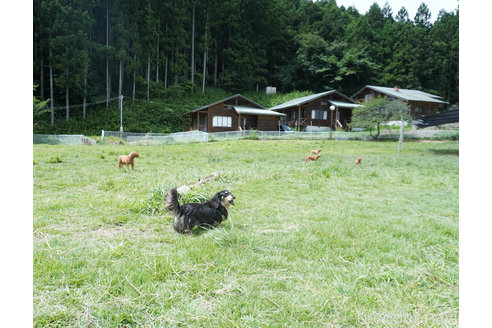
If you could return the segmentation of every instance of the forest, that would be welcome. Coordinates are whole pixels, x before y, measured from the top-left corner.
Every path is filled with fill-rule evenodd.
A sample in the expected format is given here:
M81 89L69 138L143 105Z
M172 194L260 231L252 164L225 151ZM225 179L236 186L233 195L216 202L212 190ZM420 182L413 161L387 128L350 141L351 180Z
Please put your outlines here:
M49 114L35 116L35 127L54 125L56 120L70 120L71 113L77 112L77 120L86 118L90 106L109 107L122 95L126 98L145 101L169 99L190 95L197 96L216 89L231 93L264 93L265 86L274 86L280 94L304 89L313 92L336 89L349 96L367 84L417 89L440 95L451 104L459 103L459 9L449 12L441 10L435 21L424 1L413 18L405 8L391 8L387 2L382 8L375 2L366 13L360 13L353 7L338 6L335 0L312 1L308 0L170 0L166 1L152 0L33 0L33 74L34 96L42 101L49 99Z

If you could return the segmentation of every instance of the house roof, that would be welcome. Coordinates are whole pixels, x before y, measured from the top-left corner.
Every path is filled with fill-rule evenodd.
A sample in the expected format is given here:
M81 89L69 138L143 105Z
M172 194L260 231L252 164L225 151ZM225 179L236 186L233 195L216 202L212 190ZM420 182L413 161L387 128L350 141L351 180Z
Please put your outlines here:
M286 116L286 114L280 113L265 109L256 108L241 106L233 106L237 114L246 115L255 115L276 116Z
M346 108L350 108L363 107L362 105L351 103L339 101L331 100L327 100L335 106L337 107Z
M424 92L419 90L405 89L399 89L396 92L395 88L385 87L367 85L353 95L354 96L358 94L362 91L367 88L379 92L388 96L404 100L405 101L420 101L447 104L448 102L444 102L440 96Z
M228 97L210 104L202 106L184 114L190 114L201 110L226 101L236 98L236 97L240 97L247 101L252 103L262 109L266 108L264 107L263 106L240 94L235 94L235 95Z
M315 94L294 99L273 107L269 109L272 110L277 110L301 105L330 94L337 94L341 96L345 99L350 103L355 104L353 100L346 96L336 90L331 90L324 92ZM329 100L328 101L333 103L333 101ZM338 106L341 107L343 106Z

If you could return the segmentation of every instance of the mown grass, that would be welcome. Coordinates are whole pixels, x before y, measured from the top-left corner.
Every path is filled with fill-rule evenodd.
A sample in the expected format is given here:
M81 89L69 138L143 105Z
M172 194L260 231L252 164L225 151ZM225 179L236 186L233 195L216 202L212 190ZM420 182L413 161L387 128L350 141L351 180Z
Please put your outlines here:
M398 157L396 142L331 141L327 140L293 141L244 141L162 146L97 145L91 146L64 146L34 145L33 166L34 197L33 248L34 327L160 327L164 326L233 327L283 327L424 326L429 327L458 326L458 142L407 142ZM213 172L219 172L219 179L182 198L199 200L227 187L236 195L236 206L230 208L230 218L217 229L199 231L192 236L182 236L172 230L172 219L162 208L162 197L169 188L192 183ZM135 150L141 155L135 161L135 171L116 168L117 156ZM310 149L324 148L319 162L304 164L304 157ZM358 156L362 156L362 166L353 165Z

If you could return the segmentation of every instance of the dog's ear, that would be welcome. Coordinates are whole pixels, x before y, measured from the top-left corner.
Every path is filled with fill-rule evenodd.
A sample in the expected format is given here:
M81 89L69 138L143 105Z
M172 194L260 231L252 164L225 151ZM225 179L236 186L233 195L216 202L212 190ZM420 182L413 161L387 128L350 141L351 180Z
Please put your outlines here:
M220 205L221 204L220 197L220 192L218 193L216 193L209 201L213 208L217 209Z

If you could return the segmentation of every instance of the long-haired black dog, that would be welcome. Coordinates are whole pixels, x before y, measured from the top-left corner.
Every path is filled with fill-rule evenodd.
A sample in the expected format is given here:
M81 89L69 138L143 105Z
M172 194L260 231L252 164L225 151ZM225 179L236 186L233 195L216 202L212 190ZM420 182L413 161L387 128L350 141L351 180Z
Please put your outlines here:
M176 189L170 189L164 199L165 207L174 217L173 226L175 231L182 233L192 233L194 226L212 226L216 227L223 221L227 219L228 215L228 209L229 205L234 205L235 196L229 190L223 190L217 193L208 201L201 203L188 203L179 205L178 198L178 193Z

